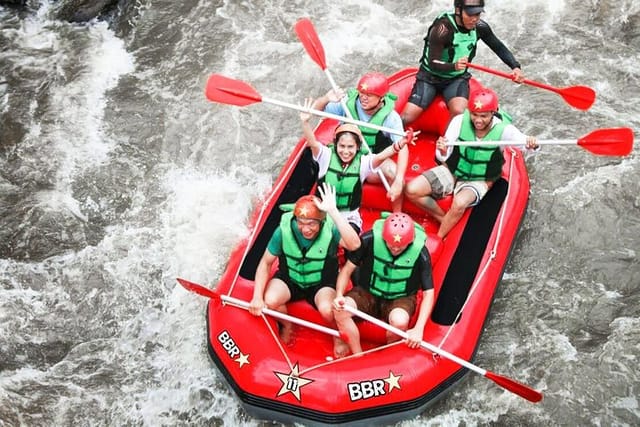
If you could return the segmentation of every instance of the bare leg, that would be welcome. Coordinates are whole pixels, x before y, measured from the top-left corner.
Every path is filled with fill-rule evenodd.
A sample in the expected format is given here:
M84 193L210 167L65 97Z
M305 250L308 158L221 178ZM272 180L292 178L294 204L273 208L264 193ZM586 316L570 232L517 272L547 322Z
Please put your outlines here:
M332 304L336 294L335 289L328 287L323 287L315 294L314 301L319 312L327 324L335 327L336 325ZM349 351L349 346L341 339L335 336L333 340L334 344L334 357L338 358L345 357Z
M337 326L341 333L345 334L348 340L348 345L354 355L362 352L359 330L352 317L351 313L345 310L336 310L334 313ZM354 300L349 297L345 297L345 303L355 308L357 308Z
M447 104L451 117L458 115L463 113L466 108L468 103L468 99L463 97L455 97L451 98Z
M444 217L439 228L438 235L440 238L444 238L459 221L462 217L468 206L477 200L475 192L466 188L464 188L454 195L453 201L451 207Z
M405 126L410 124L417 119L424 110L418 106L412 103L408 102L405 106L401 115L402 121Z
M405 187L405 194L411 202L425 210L439 222L442 222L445 215L444 211L431 196L432 190L428 181L424 175L419 175L409 182Z
M287 286L282 280L276 279L272 279L267 285L265 292L264 299L266 306L283 314L287 314L286 302L290 300L291 295ZM293 334L293 326L290 321L278 320L281 326L280 337L285 344L289 344L292 342Z
M408 313L404 309L398 308L394 308L389 314L389 324L394 327L403 331L406 331L408 328L410 317ZM394 333L388 331L386 336L388 344L389 343L397 341L401 339L401 337Z

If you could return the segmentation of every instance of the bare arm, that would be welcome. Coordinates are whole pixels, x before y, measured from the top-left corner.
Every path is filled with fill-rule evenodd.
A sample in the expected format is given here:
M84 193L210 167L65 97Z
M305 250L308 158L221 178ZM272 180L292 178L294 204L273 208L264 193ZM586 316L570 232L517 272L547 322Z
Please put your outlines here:
M255 276L253 297L250 303L249 311L256 316L260 315L264 306L264 294L267 283L268 282L272 266L277 257L270 253L268 249L266 249L257 267Z
M390 145L382 151L374 155L372 159L372 166L374 169L379 167L385 160L391 157L398 152L398 171L397 175L401 174L400 173L401 166L400 164L402 159L403 153L405 158L404 164L404 168L402 171L402 176L404 176L408 162L408 149L405 148L407 144L407 134L403 138L397 142Z
M395 175L394 183L399 183L402 187L404 180L404 178L406 171L408 163L408 148L406 148L406 139L402 139L405 141L398 152L396 176Z
M414 328L421 330L423 330L428 320L431 313L433 306L434 292L433 288L427 291L423 291L422 300L419 310L418 317L415 324Z
M419 346L422 341L425 325L432 311L434 294L434 290L432 289L423 292L422 301L419 308L418 317L415 326L407 331L407 343L409 347L416 348Z
M343 305L344 301L344 295L352 274L356 268L355 264L348 259L342 268L341 268L337 278L336 285L336 297L334 301L334 306L339 309L341 309Z
M360 246L360 239L354 228L350 225L337 209L335 199L335 188L326 182L319 188L321 202L316 201L318 208L326 212L331 218L335 224L341 236L340 245L346 249L352 251L358 249Z
M339 102L345 94L339 88L337 92L331 89L324 95L316 99L312 104L312 108L318 110L323 110L329 102Z
M307 147L311 148L314 159L319 156L323 144L318 141L315 137L313 130L309 122L312 114L305 112L300 112L299 116L300 116L304 138L305 138ZM306 98L304 106L306 109L310 108L313 102L311 98Z

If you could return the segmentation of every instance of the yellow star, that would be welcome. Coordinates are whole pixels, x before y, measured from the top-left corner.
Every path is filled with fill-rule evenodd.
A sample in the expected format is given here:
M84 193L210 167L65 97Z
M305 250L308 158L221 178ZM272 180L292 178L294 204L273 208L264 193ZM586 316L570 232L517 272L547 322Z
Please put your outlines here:
M395 234L393 237L394 243L400 243L402 240L401 236L399 234Z
M298 215L296 216L303 217L307 217L308 213L308 209L305 207L303 207L298 209Z
M309 379L299 377L299 372L298 363L292 367L291 373L287 374L276 372L274 373L283 383L281 388L276 397L280 396L288 392L290 392L295 396L298 401L301 401L300 393L300 389L304 386L314 381Z
M239 368L241 368L245 365L243 364L249 364L249 356L248 354L246 355L242 353L240 353L240 357L239 355L236 359L234 359L238 364L239 362Z
M389 372L389 377L383 380L389 385L388 392L391 392L394 388L401 389L399 382L399 381L402 376L403 375L397 375L399 376L394 375L392 371Z
M367 90L368 89L368 85L365 83L363 83L360 87L363 92Z
M482 101L476 100L474 104L474 108L477 110L482 109L483 105Z

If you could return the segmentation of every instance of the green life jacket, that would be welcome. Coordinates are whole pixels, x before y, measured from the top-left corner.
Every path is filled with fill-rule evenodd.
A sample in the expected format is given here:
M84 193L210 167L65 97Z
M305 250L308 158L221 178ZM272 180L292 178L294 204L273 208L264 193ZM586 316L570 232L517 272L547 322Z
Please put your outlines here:
M368 122L375 125L382 126L387 116L394 110L397 97L394 93L389 92L382 97L383 107L375 113ZM393 142L390 139L385 137L386 143L379 145L378 137L384 137L382 132L368 127L360 126L360 129L367 144L373 153L377 153L383 150ZM348 91L346 105L353 118L362 120L357 113L356 103L359 93L357 89L353 88ZM361 151L366 152L366 150L363 146Z
M371 294L384 299L394 299L408 295L408 281L411 276L414 267L426 242L427 237L423 228L418 224L414 222L415 230L415 237L413 242L398 257L394 259L383 238L382 234L384 219L380 219L375 222L373 226L373 250L374 258L369 290Z
M465 181L493 181L500 177L504 159L498 145L484 145L482 146L456 146L452 154L446 161L449 168L458 179ZM463 114L462 123L459 140L464 141L476 141L475 131L470 116L469 110L465 110ZM504 130L508 123L503 121L493 126L486 136L482 138L482 141L500 141Z
M455 14L448 12L444 12L437 17L434 23L444 16L446 16L453 26L455 30L453 37L453 42L451 46L445 48L442 53L440 60L447 63L452 63L457 62L460 58L465 57L471 58L471 54L475 51L478 39L476 29L466 32L461 32L455 20ZM425 38L425 47L423 52L423 56L421 60L421 66L432 74L447 79L455 78L464 74L467 70L454 70L445 72L433 70L429 64L429 47L428 38L434 24L431 25Z
M301 248L292 228L297 226L293 222L293 212L286 212L281 216L280 226L282 234L282 245L288 273L291 280L302 288L307 288L321 284L325 265L327 258L331 256L328 252L332 240L333 230L333 221L328 216L325 220L318 235L310 247L305 250Z
M351 211L359 208L362 196L362 184L360 180L360 173L362 152L358 151L349 165L343 171L342 162L335 150L334 146L330 144L331 154L330 161L328 170L325 176L318 181L318 188L324 181L335 187L336 191L336 205L339 211Z

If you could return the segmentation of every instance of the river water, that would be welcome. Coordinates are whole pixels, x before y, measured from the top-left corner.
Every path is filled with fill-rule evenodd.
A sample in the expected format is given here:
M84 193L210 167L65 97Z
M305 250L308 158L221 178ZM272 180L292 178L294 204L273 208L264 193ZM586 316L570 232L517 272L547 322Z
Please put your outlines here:
M28 14L0 7L0 369L0 426L261 426L270 424L247 417L208 359L205 337L204 299L177 286L176 276L206 284L215 284L235 243L249 232L246 224L254 202L266 193L300 134L297 113L264 103L241 108L208 103L203 94L207 76L215 71L251 83L264 96L296 104L329 88L322 71L307 56L291 28L299 17L311 17L324 44L331 73L341 86L353 85L365 70L392 72L417 63L428 24L450 1L327 0L211 1L140 1L126 13L131 15L113 31L105 23L71 24L50 20L50 3L43 0ZM531 200L474 363L523 382L546 394L541 404L530 404L475 374L419 417L399 424L405 426L563 425L574 426L631 426L640 424L640 259L640 168L637 148L629 158L599 158L578 146L549 146L528 160L532 184ZM572 109L558 95L477 72L475 77L497 90L519 128L542 139L576 139L596 129L623 126L640 129L640 73L636 65L640 47L640 0L505 0L489 2L485 18L517 56L528 78L557 86L586 85L597 90L597 101L588 113ZM484 45L475 62L499 69L506 69Z

